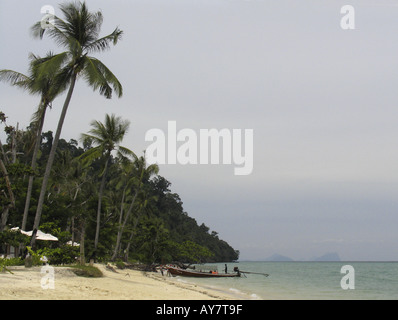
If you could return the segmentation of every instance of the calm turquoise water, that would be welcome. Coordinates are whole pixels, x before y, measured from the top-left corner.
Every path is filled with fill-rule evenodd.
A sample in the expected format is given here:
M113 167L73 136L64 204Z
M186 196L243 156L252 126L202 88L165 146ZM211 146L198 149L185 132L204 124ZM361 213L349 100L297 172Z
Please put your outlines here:
M398 262L242 262L238 263L228 263L228 273L236 266L243 271L267 273L268 277L261 275L248 274L244 277L238 278L183 278L177 277L179 281L194 283L235 294L237 298L250 299L317 299L330 300L334 299L363 300L376 300L381 299L393 300L398 299ZM343 265L351 265L354 269L354 281L355 289L342 290L341 281L346 274L340 272ZM224 263L217 264L219 272L224 272Z

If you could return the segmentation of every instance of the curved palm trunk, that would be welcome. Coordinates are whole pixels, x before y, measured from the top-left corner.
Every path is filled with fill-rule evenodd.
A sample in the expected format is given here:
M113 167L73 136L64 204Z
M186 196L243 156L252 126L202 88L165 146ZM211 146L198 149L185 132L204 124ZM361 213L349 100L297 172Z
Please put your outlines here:
M54 138L52 147L49 156L46 167L45 173L43 179L41 190L38 203L34 222L32 235L31 244L32 249L35 249L36 241L36 235L39 225L41 217L45 195L47 190L47 187L53 163L55 156L57 145L59 140L66 114L73 92L76 81L77 75L74 73L71 79L70 87L69 88L58 123L56 134Z
M81 224L81 230L80 247L80 259L79 261L81 265L84 265L85 263L85 253L84 249L85 243L85 221L83 220Z
M118 233L117 237L116 246L114 250L114 252L111 258L111 262L115 260L117 255L120 250L119 251L120 243L119 234L121 231L122 227L123 213L124 201L127 187L125 187L123 191L121 203L120 213L118 225Z
M119 228L117 236L116 244L113 255L111 259L111 260L115 260L120 250L120 246L121 238L125 228L126 224L131 213L137 196L139 191L139 189L137 189L131 203L128 211L123 222L123 225Z
M46 110L48 105L45 103L43 103L43 113L41 117L40 118L40 122L37 130L36 139L33 155L32 156L31 167L34 171L36 169L37 157L37 156L39 149L41 140L41 136L44 123L45 116ZM29 177L27 193L25 203L25 205L21 229L25 231L28 214L33 186L34 177L35 176L31 175Z
M108 168L109 158L108 156L105 163L105 165L104 172L102 177L101 182L98 199L97 214L97 221L95 238L94 247L94 254L93 252L94 260L96 257L97 249L99 240L100 224L100 220L102 204L103 191L104 191L106 176Z
M129 257L129 253L132 240L135 234L135 231L134 228L132 232L131 232L129 240L126 248L125 253L124 261L127 262Z
M126 248L125 255L125 260L127 263L129 254L131 244L133 239L135 235L135 231L139 222L140 218L141 218L141 214L140 213L134 223L130 237Z
M0 159L0 169L2 172L5 178L6 184L8 191L10 199L10 203L9 204L5 206L4 210L1 216L0 223L0 231L1 233L4 229L6 225L8 217L9 211L9 209L15 206L15 198L11 187L11 183L9 179L8 172L5 166L3 161Z

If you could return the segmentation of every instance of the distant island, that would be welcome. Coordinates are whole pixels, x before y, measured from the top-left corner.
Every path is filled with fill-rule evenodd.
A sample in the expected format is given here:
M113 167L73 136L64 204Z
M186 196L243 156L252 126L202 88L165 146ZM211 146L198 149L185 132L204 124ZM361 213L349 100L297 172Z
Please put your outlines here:
M326 253L323 255L318 257L314 257L308 260L300 259L302 260L295 260L298 261L316 261L321 262L321 261L325 262L332 261L341 261L341 260L338 253L336 252L328 252L330 253ZM291 258L276 253L265 259L263 260L265 261L278 262L289 262L296 261Z

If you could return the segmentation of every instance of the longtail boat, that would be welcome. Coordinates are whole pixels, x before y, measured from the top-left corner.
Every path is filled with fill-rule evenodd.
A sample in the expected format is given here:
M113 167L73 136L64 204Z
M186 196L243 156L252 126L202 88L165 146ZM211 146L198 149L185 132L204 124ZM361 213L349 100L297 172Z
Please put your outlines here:
M168 266L167 268L170 274L174 276L198 277L218 277L222 278L231 277L239 277L241 276L240 272L232 273L219 273L216 271L212 271L204 272L202 271L188 270L175 267Z

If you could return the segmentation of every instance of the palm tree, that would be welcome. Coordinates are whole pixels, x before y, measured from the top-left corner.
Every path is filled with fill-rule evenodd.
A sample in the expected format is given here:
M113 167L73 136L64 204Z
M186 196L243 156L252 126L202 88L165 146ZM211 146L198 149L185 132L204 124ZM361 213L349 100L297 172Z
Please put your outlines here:
M50 52L44 59L31 53L29 57L30 61L29 76L23 74L12 70L0 70L0 81L4 81L9 83L14 86L27 90L32 94L41 94L40 102L37 111L33 114L32 123L35 130L35 139L33 143L33 153L31 163L31 167L33 171L36 169L36 165L37 155L39 150L42 132L47 108L50 107L54 99L66 89L65 84L59 83L56 82L53 74L39 77L38 72L40 64L51 59L54 55ZM34 175L29 176L28 186L23 217L22 222L21 229L25 230L30 203L33 185Z
M120 250L120 244L122 236L131 213L132 213L138 194L142 191L143 184L153 175L158 174L159 168L157 164L152 164L147 167L146 161L144 156L131 163L131 167L125 168L134 175L131 178L128 182L128 184L131 184L134 191L134 193L130 203L129 208L124 218L123 224L119 225L117 237L113 255L111 260L115 260ZM136 220L139 221L139 215Z
M99 236L102 201L107 173L109 164L113 151L117 151L119 157L131 156L135 157L134 153L130 150L120 145L124 137L128 130L130 123L128 120L122 120L121 117L116 117L114 114L110 115L106 114L105 119L105 124L98 121L92 121L91 124L92 128L88 134L82 134L81 139L83 140L90 139L91 141L96 147L87 150L81 157L82 161L87 164L91 164L93 160L100 158L104 159L104 165L101 175L101 181L98 196L97 217L97 221L94 248L94 257L98 246Z
M6 197L8 204L3 206L3 211L0 217L0 232L2 232L6 225L8 217L9 211L11 208L15 207L15 197L13 192L11 183L7 169L5 164L8 163L6 155L2 146L1 141L0 142L0 148L1 152L0 163L0 171L4 176L5 181L8 192L8 200L6 195ZM7 118L4 113L0 111L0 123L5 123ZM6 131L11 130L10 133L14 133L14 129L12 127L6 126ZM2 157L4 159L4 163L3 161ZM3 189L4 195L5 193Z
M113 73L99 60L89 55L89 54L103 51L110 48L111 44L115 45L121 39L122 31L117 27L111 34L100 38L99 34L103 20L102 14L100 11L93 13L89 12L85 3L68 3L60 5L60 9L65 17L65 21L54 15L53 22L43 29L41 26L41 21L37 22L32 28L33 36L40 38L47 34L51 38L58 44L67 50L56 55L44 63L39 66L39 75L46 77L47 75L57 73L57 80L61 83L68 84L69 88L63 106L44 174L34 222L31 246L34 248L35 244L35 237L40 221L47 187L56 150L65 118L71 99L77 78L80 74L94 90L99 90L100 94L109 99L112 97L113 90L120 98L122 95L122 87L119 81Z

